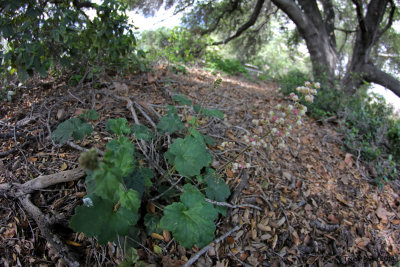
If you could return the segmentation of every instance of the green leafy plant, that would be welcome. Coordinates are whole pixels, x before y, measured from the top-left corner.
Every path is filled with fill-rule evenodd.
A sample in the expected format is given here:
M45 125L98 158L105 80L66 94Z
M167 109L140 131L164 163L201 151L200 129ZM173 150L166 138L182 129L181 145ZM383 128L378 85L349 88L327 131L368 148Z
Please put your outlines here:
M192 127L187 130L177 113L177 108L169 105L167 114L161 118L157 126L158 132L154 133L143 125L130 125L125 118L111 119L106 123L106 129L115 137L107 143L103 159L99 162L96 150L91 150L82 154L79 161L87 171L86 183L87 187L87 195L84 199L84 205L76 208L75 213L71 220L71 226L75 231L83 232L89 237L97 236L99 243L103 244L109 241L113 241L119 236L126 236L137 223L140 217L144 216L144 224L149 234L167 229L171 231L176 239L184 246L188 248L194 245L201 247L205 245L213 239L215 228L214 220L223 209L214 208L213 204L206 202L205 197L191 182L197 177L201 177L198 184L211 200L224 201L231 195L229 189L224 180L217 175L214 170L209 168L212 158L207 149L207 143L212 143L211 138L202 134L195 129L196 119L192 123ZM170 172L166 173L164 178L169 176L175 171L180 175L190 179L183 188L184 192L180 197L180 202L173 202L173 198L165 198L170 204L165 207L163 217L156 214L143 214L139 212L141 204L153 192L160 194L153 185L161 186L162 179L154 184L152 180L154 176L151 170L139 164L140 153L136 151L132 141L134 137L139 140L150 141L157 136L167 133L172 134L181 134L186 132L185 137L176 137L164 155L170 165ZM52 136L56 141L64 142L78 133L80 137L85 134L89 134L88 129L92 126L85 121L98 119L98 114L93 111L87 111L78 118L74 118L60 124ZM201 108L197 110L197 116L221 116L220 111ZM189 108L195 109L191 101L182 95L174 95L173 99Z
M56 142L63 144L67 142L71 137L75 140L80 140L84 138L84 136L88 136L92 133L93 129L92 125L88 124L87 121L92 121L98 119L99 115L95 110L89 110L82 114L77 118L72 118L67 120L60 124L57 128L52 134L52 139Z
M212 157L207 148L207 144L215 143L211 137L203 134L195 128L204 117L216 116L223 119L223 114L218 110L196 105L189 99L182 95L176 95L172 98L184 107L185 114L191 109L194 116L187 121L188 128L181 122L176 106L169 106L166 115L161 118L155 133L143 125L130 126L127 120L122 118L108 120L106 128L114 136L107 144L103 159L99 160L95 149L82 153L79 161L86 169L87 175L86 179L87 195L83 200L84 205L77 207L70 223L74 231L83 232L89 237L97 237L102 244L133 233L132 229L145 227L147 234L160 233L164 230L171 231L175 239L184 247L189 248L196 246L201 248L213 240L216 227L214 222L219 214L226 215L226 207L216 206L221 202L225 202L230 195L230 190L220 173L225 167L215 170L210 167ZM269 119L262 122L268 130L263 136L245 137L246 148L228 162L235 170L240 165L236 162L246 150L266 145L267 138L278 138L280 147L284 147L284 138L290 131L286 121L289 116L294 116L297 124L301 125L301 116L305 114L306 107L299 103L296 95L293 99L295 103L287 107L279 106L279 118L272 112ZM167 149L160 150L167 161L166 172L156 179L152 171L143 165L143 155L134 148L133 140L154 141L167 133L174 139ZM162 212L147 212L140 207L150 199L154 200L161 199L156 205ZM182 194L174 190L171 179L174 175L182 178ZM98 117L94 112L88 111L77 119L97 119ZM309 101L316 92L312 90L303 94ZM216 80L214 88L218 87L222 80ZM62 132L64 126L60 125L56 131ZM255 125L260 125L260 121L254 120Z
M206 67L206 69L208 69L211 71L219 70L231 75L246 74L248 73L247 69L244 66L239 60L224 59L221 57L211 52L207 58Z
M105 70L124 71L133 69L142 69L141 60L144 55L143 51L136 51L136 40L126 14L126 6L115 0L107 0L99 4L88 2L84 4L95 11L97 16L92 19L85 15L81 5L75 1L56 2L50 5L43 5L33 0L23 0L4 3L0 17L0 32L6 43L5 50L1 52L0 57L6 68L2 68L3 71L17 72L22 81L36 72L43 77L47 76L48 72L60 67L72 70L71 83L77 84L82 78L91 79Z

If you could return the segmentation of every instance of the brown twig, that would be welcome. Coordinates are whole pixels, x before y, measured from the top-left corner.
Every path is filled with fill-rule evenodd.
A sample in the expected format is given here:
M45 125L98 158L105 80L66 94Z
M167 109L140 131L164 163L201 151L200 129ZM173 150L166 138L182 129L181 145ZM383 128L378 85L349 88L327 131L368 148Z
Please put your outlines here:
M189 267L195 262L204 254L208 251L213 243L216 244L220 243L223 240L234 232L238 230L242 227L242 225L238 225L222 236L218 238L205 247L199 251L192 257L190 258L188 262L185 263L184 267Z

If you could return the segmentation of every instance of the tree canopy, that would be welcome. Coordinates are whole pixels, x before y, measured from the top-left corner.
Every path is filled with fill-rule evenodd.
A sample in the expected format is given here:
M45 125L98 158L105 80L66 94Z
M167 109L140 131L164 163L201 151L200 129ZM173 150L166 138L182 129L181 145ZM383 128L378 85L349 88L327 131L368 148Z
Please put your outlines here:
M314 74L319 77L326 76L330 82L337 78L349 94L353 93L365 82L377 83L389 89L400 96L400 82L394 77L382 69L388 60L393 70L397 69L398 56L393 56L393 50L397 51L396 38L397 34L392 27L393 21L398 18L397 4L392 0L372 0L368 1L354 0L350 2L327 0L300 0L296 1L284 0L246 0L202 1L185 0L171 1L164 2L160 1L140 1L132 6L142 8L151 2L153 7L159 7L165 4L167 8L175 4L176 12L187 10L182 23L194 32L200 35L216 33L220 36L221 40L214 42L213 45L225 44L245 34L247 41L242 45L251 46L262 40L261 36L267 34L269 21L272 16L281 16L285 14L295 25L299 36L304 40L310 55ZM344 72L339 71L346 68Z

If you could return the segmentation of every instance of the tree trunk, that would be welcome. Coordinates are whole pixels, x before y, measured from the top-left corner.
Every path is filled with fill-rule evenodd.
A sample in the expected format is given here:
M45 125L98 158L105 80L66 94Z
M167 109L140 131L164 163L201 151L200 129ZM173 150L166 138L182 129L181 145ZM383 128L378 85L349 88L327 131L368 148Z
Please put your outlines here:
M356 0L352 0L356 7L357 14L359 25L356 36L352 57L349 68L346 73L343 83L346 92L350 95L354 93L363 83L365 81L379 84L387 88L400 97L400 82L392 76L377 68L370 59L371 50L378 41L381 35L391 26L394 12L395 10L395 6L392 0L371 0L368 6L367 14L364 17L362 13L362 4ZM390 4L391 8L387 24L383 29L380 29L380 25L384 17L388 4Z
M377 68L370 59L371 50L385 31L391 27L396 6L392 0L370 0L365 17L364 12L363 1L357 0L351 0L356 8L358 23L359 23L353 50L352 58L343 80L343 84L346 91L350 95L354 93L365 81L379 84L387 88L400 96L400 82L392 76ZM335 73L337 66L338 57L334 32L334 20L335 16L333 6L331 0L320 0L323 8L324 20L322 16L316 0L297 0L298 4L292 0L271 0L275 5L288 15L291 20L295 23L300 34L305 40L310 56L314 73L317 79L321 79L327 77L329 82L333 82L335 78ZM381 29L381 25L387 10L389 10L386 25Z
M330 81L334 81L338 57L336 49L336 43L334 33L334 12L331 4L326 4L327 0L324 0L324 7L329 15L324 21L315 0L299 0L300 7L296 5L295 1L289 0L271 0L275 5L288 15L291 20L295 23L300 34L302 36L306 43L310 56L314 73L318 79L325 77Z

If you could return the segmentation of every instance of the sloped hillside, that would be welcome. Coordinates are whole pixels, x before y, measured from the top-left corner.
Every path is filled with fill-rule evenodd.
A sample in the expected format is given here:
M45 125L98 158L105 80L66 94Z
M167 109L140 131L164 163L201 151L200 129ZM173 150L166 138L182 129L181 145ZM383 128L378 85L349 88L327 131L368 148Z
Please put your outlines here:
M69 220L86 193L83 170L78 169L78 160L81 150L94 147L103 152L110 136L106 131L106 121L110 118L126 117L129 122L147 125L151 130L167 110L167 104L173 104L173 94L181 94L207 108L217 108L225 114L224 119L214 118L200 122L199 131L212 137L217 144L207 146L214 159L211 166L223 169L221 177L229 184L231 194L226 203L227 217L220 216L216 222L215 240L204 251L197 248L185 249L168 233L147 235L143 233L131 241L137 252L136 266L181 266L192 260L194 266L391 266L399 263L400 217L400 190L389 183L381 191L367 182L364 168L354 155L344 153L341 149L341 138L335 131L334 125L324 125L303 115L300 126L293 120L288 121L292 128L283 145L270 135L265 146L256 146L243 150L254 135L261 136L266 133L259 121L270 120L271 113L291 105L292 101L280 95L276 83L252 82L239 77L223 76L221 86L213 88L216 76L193 66L186 75L175 75L162 67L152 73L120 78L106 78L99 84L81 84L72 88L65 83L53 80L33 81L16 95L12 102L3 103L0 110L1 145L0 158L1 205L0 212L0 262L5 266L61 266L79 264L83 266L114 266L122 262L125 244L120 242L98 245L95 238L87 238L81 233L76 233L69 228ZM78 116L88 109L95 109L100 117L94 121L93 135L80 141L69 141L63 146L58 145L49 136L63 120ZM163 135L150 144L136 143L137 149L147 149L156 165L151 165L157 180L162 178L157 172L164 161L154 154L158 146L169 145L176 136ZM160 200L148 201L143 208L154 214L161 213L158 206L165 204ZM191 115L185 107L177 105L180 117L187 125ZM139 228L144 228L143 220L138 221ZM224 165L236 156L233 164Z

